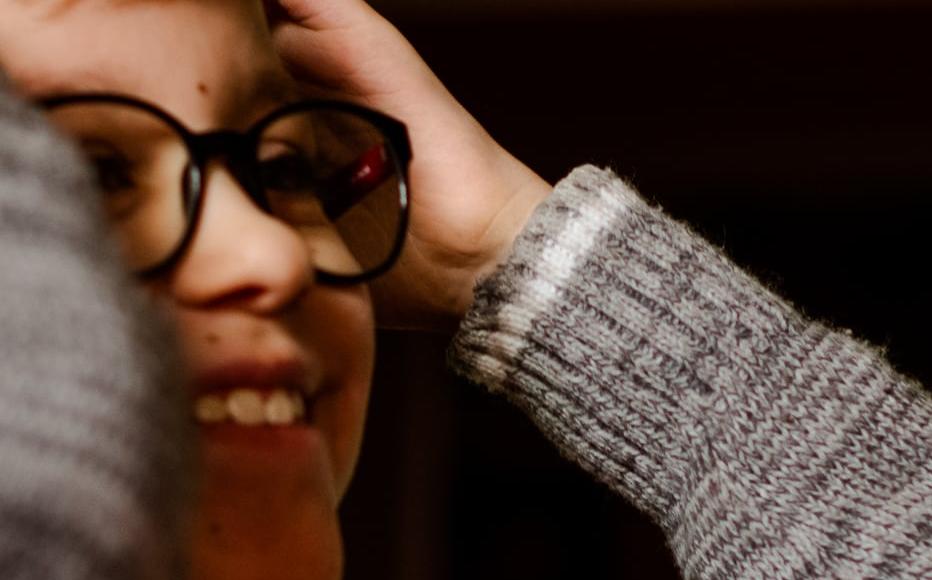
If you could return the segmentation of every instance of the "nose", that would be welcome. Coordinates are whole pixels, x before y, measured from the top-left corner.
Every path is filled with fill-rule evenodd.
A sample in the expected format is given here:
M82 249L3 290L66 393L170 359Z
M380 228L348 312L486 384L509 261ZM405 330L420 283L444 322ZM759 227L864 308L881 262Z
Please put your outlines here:
M183 305L191 307L219 307L224 306L245 308L261 313L272 313L288 306L313 283L313 251L295 229L258 208L225 167L219 163L212 163L207 172L200 216L190 245L170 276L168 283L173 299Z

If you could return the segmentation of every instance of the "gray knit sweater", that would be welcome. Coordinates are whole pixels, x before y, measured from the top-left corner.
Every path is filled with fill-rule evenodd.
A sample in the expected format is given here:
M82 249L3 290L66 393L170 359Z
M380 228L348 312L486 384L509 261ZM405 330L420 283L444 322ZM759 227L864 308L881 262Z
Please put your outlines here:
M184 497L188 496L191 466L188 450L191 430L176 376L177 365L163 323L117 264L116 252L101 233L105 231L96 195L73 150L48 131L41 116L5 95L0 85L0 381L0 577L4 580L179 579L185 566L179 539Z
M663 527L687 577L932 577L932 406L927 395L891 370L873 349L806 320L734 267L714 249L643 202L612 174L586 167L564 180L522 234L509 261L482 285L451 351L454 366L474 380L504 393L529 412L566 455L652 515ZM152 311L116 265L86 176L71 150L49 135L38 116L0 95L0 370L0 578L17 580L179 578L183 564L179 526L190 468L185 451L191 439L168 339Z
M560 183L520 236L507 263L477 287L476 301L452 344L450 362L464 376L506 396L529 414L564 454L653 517L663 529L683 574L689 578L932 578L932 398L917 385L893 371L875 349L802 316L728 261L722 254L684 227L643 202L626 184L609 172L582 166Z

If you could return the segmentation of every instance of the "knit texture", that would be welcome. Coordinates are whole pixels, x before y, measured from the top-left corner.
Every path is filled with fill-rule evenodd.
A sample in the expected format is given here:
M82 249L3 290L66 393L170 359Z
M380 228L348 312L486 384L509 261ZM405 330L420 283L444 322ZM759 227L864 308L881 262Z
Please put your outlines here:
M450 349L450 363L460 373L517 403L564 454L649 514L662 527L683 575L689 578L932 578L932 401L919 385L896 373L874 348L804 318L688 229L651 207L613 173L588 166L573 171L535 213L506 263L477 287L473 305Z
M0 577L6 579L174 579L184 577L180 514L190 485L189 424L178 385L177 360L163 321L119 266L115 250L107 240L96 194L74 151L46 129L40 115L5 94L0 85L0 326L0 466Z

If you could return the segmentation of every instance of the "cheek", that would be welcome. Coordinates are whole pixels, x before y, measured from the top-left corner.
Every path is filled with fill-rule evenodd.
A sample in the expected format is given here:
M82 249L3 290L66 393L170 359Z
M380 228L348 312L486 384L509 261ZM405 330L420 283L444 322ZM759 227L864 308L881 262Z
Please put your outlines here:
M375 334L373 314L368 290L361 286L345 289L319 288L312 292L305 302L307 314L297 320L293 332L320 354L326 371L326 391L316 403L314 420L322 431L331 457L336 488L341 498L349 484L360 450L373 371L375 350Z
M233 354L248 352L290 352L296 348L318 361L324 373L322 393L314 404L314 422L321 431L328 455L331 483L338 497L342 497L348 486L357 461L362 440L375 358L375 325L368 289L364 286L341 288L315 286L290 307L270 317L252 314L247 307L218 310L180 307L172 300L165 287L153 284L148 287L154 298L168 307L179 326L182 349L190 364L196 367L206 361L222 360Z

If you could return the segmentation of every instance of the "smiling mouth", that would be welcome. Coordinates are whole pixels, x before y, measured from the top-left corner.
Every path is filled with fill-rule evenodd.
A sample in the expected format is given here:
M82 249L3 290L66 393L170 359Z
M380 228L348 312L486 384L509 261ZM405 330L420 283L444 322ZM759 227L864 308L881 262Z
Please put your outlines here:
M201 395L195 399L193 408L195 421L202 425L213 425L229 424L246 427L258 427L273 426L277 427L310 424L310 414L308 410L312 403L306 395L298 390L279 388L274 389L239 387L227 391L213 392Z

